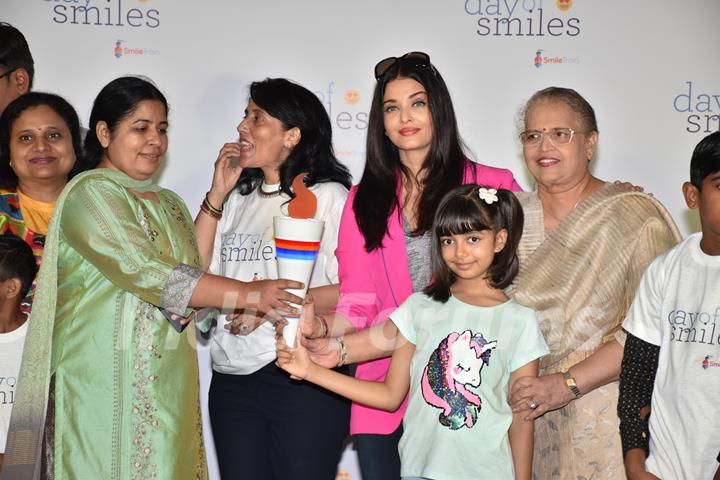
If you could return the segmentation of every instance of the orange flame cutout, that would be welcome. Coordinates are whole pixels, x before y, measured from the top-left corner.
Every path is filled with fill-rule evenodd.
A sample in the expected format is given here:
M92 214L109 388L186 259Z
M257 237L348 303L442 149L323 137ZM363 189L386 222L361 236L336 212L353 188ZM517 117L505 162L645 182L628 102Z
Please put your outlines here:
M305 185L303 180L307 174L304 172L297 175L292 182L292 188L296 196L288 203L288 212L290 217L300 219L306 219L314 217L317 207L317 198Z

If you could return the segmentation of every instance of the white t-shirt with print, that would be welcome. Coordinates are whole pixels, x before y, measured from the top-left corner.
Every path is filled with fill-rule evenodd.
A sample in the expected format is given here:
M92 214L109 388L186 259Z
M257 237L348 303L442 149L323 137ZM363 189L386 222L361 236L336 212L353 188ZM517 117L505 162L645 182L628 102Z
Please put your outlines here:
M246 282L278 278L273 227L273 216L287 215L287 204L289 197L283 194L272 197L261 197L257 189L248 195L240 195L235 189L229 196L224 206L224 214L218 223L209 272ZM232 374L250 374L275 360L275 331L272 324L265 322L249 335L243 336L234 335L224 328L226 322L225 315L221 315L212 336L211 353L213 369L221 373ZM317 210L314 218L325 221L320 247L309 285L310 288L338 283L338 268L335 254L340 218L347 195L347 189L339 183L330 182L317 184L309 188L317 196ZM275 191L279 185L269 185L262 183L261 188L265 191Z
M720 415L716 414L720 390L720 256L708 256L699 248L701 234L694 234L652 262L642 277L633 303L623 324L624 328L636 337L660 347L659 359L652 397L649 423L650 441L650 454L646 461L647 470L662 479L711 479L718 466L716 458L720 445Z
M410 368L411 378L408 405L403 422L404 431L400 442L401 476L430 478L440 480L513 479L514 472L508 434L513 415L508 402L509 374L526 364L547 354L548 350L538 325L534 311L511 300L493 307L481 307L467 304L452 296L446 303L437 302L420 292L410 296L390 317L404 337L416 346Z
M28 327L28 320L23 325L10 332L0 334L0 453L4 453L11 413L15 399L17 378L19 373L24 345L26 335Z

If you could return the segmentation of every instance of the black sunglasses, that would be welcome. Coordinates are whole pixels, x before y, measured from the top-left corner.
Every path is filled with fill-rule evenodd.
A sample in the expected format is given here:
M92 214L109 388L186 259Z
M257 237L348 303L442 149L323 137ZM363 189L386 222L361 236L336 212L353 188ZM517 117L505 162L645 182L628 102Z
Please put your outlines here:
M391 67L397 63L401 63L416 67L430 68L434 72L429 55L423 52L410 52L398 57L389 57L384 59L377 63L374 69L375 79L379 80Z

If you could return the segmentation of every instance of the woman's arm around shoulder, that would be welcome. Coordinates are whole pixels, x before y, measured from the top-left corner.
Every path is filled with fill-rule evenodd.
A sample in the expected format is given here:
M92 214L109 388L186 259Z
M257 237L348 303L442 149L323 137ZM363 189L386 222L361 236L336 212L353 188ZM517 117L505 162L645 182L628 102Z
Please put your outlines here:
M506 189L515 192L524 191L516 180L512 172L508 169L498 168L474 162L467 160L470 167L471 176L466 174L465 182L470 183L477 183L483 185L487 185L492 187Z

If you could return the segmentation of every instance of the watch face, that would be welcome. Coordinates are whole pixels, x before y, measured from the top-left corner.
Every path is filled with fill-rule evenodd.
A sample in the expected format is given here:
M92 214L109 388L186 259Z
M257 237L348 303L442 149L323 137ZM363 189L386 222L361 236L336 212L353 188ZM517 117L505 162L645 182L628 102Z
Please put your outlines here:
M581 397L581 392L580 392L574 379L570 376L569 372L565 372L564 375L566 383L566 384L575 396L577 398Z

